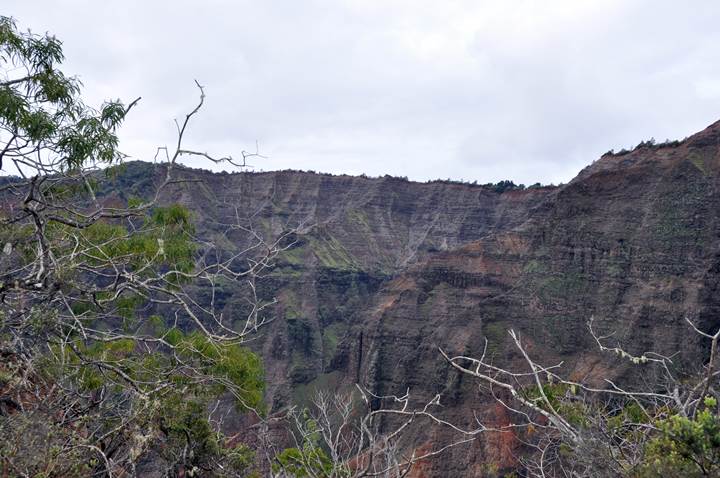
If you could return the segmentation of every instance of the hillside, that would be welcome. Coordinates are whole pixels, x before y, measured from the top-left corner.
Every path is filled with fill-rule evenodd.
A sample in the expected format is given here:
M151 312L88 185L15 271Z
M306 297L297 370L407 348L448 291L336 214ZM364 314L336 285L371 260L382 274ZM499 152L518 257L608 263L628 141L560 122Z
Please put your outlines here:
M718 179L720 171L720 124L716 124L684 141L663 145L645 145L625 154L607 154L586 168L568 185L497 193L486 187L440 182L422 184L389 177L376 179L295 172L218 174L188 169L181 174L198 186L176 189L163 200L185 204L194 212L200 236L228 255L246 246L246 234L225 231L238 222L269 238L293 230L285 240L291 246L257 288L263 296L279 300L269 314L275 318L253 345L264 357L268 387L267 399L275 411L306 400L313 387L343 388L358 380L379 393L403 393L408 386L419 398L441 393L446 415L459 423L471 423L475 412L499 423L511 419L507 412L497 408L491 397L451 370L441 358L436 347L471 355L480 353L486 340L496 363L511 364L519 358L508 344L507 328L518 330L536 358L545 363L563 362L563 370L570 376L591 381L606 377L622 380L627 367L599 354L586 325L593 316L597 328L635 352L680 353L678 360L693 364L705 348L683 321L688 316L706 330L718 327L720 246ZM481 474L490 462L503 470L513 470L523 446L510 436L489 437L469 447L453 449L418 470L424 476L447 476L467 468ZM132 162L117 179L114 195L140 195L153 179L153 165ZM229 286L216 299L228 318L244 314L242 296ZM444 440L443 431L418 435L419 443Z

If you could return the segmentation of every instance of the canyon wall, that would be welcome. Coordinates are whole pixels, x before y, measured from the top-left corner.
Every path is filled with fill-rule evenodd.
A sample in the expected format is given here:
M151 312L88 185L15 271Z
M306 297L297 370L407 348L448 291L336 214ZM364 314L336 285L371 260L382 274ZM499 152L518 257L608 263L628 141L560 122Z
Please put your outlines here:
M627 365L599 351L586 326L591 317L597 330L634 353L653 351L674 356L690 370L701 365L708 346L684 322L689 317L706 331L720 327L718 289L720 266L719 123L683 141L660 145L645 144L628 153L604 155L564 186L495 192L492 188L446 182L416 183L396 178L367 178L296 172L217 174L184 168L181 175L193 185L174 188L162 201L186 204L194 213L200 236L222 254L229 255L248 245L248 232L230 226L240 224L269 239L293 230L283 244L290 246L257 286L262 297L278 299L269 314L274 319L251 345L264 357L269 403L274 410L305 401L315 388L343 389L358 381L377 393L404 394L407 388L420 400L441 394L442 414L456 423L472 425L475 415L500 425L512 419L506 410L497 407L488 392L450 369L437 350L478 356L485 346L498 365L517 366L520 358L510 343L508 328L518 331L532 356L549 365L562 362L565 375L597 384L604 378L630 380ZM417 476L479 476L516 468L523 448L516 437L503 433L449 451L416 469ZM115 181L117 199L146 194L159 172L152 165L131 162ZM230 284L216 298L228 318L246 314L242 293ZM430 428L418 431L418 445L428 448L449 438L445 430Z

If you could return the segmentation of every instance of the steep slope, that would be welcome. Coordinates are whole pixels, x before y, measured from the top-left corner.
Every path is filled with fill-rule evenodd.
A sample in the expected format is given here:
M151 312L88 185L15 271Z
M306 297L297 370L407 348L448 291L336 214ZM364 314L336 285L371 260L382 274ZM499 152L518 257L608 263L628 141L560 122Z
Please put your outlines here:
M293 229L286 243L292 245L257 287L262 297L279 299L271 314L275 318L253 345L264 356L269 384L268 399L275 410L304 400L315 387L346 387L358 380L378 393L404 393L408 386L419 399L441 393L444 414L457 423L471 423L475 414L499 425L512 419L485 391L447 368L436 347L471 355L480 353L486 342L495 362L512 366L520 359L510 346L507 328L519 331L533 356L546 364L563 362L563 371L573 378L626 380L626 365L598 353L586 326L591 316L600 333L609 333L632 352L679 353L676 362L699 365L706 348L683 322L689 316L707 331L719 326L717 292L720 268L720 122L686 140L665 145L644 145L629 153L604 155L565 186L498 193L483 187L440 182L421 184L390 177L376 179L291 172L216 174L189 169L181 172L194 186L174 189L163 201L180 202L194 210L200 235L226 255L246 247L248 234L228 227L238 223L270 238ZM419 469L422 476L482 476L493 470L513 470L522 447L514 436L503 433L448 452ZM144 195L154 178L152 166L133 163L117 178L115 195ZM227 317L242 317L246 312L241 291L228 285L216 299ZM418 433L418 444L444 443L446 432L428 429Z
M552 187L498 193L486 187L446 182L420 183L389 177L375 179L296 172L218 174L186 168L179 177L193 182L168 192L162 201L181 203L192 209L200 237L213 244L222 255L233 254L248 246L252 236L244 230L233 229L234 225L251 228L266 239L278 237L288 231L294 231L283 244L294 244L279 258L273 271L258 284L259 294L266 299L277 298L277 306L268 314L275 318L253 344L265 358L269 401L275 409L297 402L303 402L314 385L334 386L357 377L347 377L343 368L350 363L345 355L337 352L338 344L354 340L359 336L352 329L362 323L363 314L381 287L395 276L432 256L501 231L510 231L528 219L529 212L555 191ZM145 163L129 163L116 180L111 195L122 201L132 196L145 196L162 172ZM243 318L247 312L243 294L237 285L230 284L216 292L215 300L225 317ZM198 289L198 294L209 296L209 292Z
M720 325L718 287L720 264L720 197L718 190L720 175L720 124L716 124L679 144L641 147L628 154L604 156L531 211L527 221L511 229L497 230L458 249L435 254L385 285L354 333L364 335L362 350L352 338L340 346L348 361L363 360L345 369L348 376L354 367L361 368L361 379L380 392L402 391L407 386L426 396L441 392L452 417L459 422L472 422L473 411L492 420L507 420L506 412L493 406L493 398L462 381L442 363L436 345L455 353L481 354L486 338L496 363L512 366L520 359L509 343L508 328L519 331L533 356L546 364L564 362L563 371L574 379L624 378L624 363L600 356L587 328L587 320L594 316L594 326L602 333L609 333L632 353L654 352L675 356L678 363L700 366L708 343L701 343L683 320L688 316L706 330L715 330ZM484 473L489 462L512 470L520 444L507 435L495 436L474 444L472 453L456 448L427 466L427 476L446 476L468 467L468 476ZM427 440L442 441L442 437L428 435Z

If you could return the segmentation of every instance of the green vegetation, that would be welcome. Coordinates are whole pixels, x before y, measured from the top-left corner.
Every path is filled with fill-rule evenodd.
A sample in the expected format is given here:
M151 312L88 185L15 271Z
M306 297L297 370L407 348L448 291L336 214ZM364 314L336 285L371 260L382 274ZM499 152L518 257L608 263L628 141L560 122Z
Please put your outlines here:
M363 229L365 231L369 233L372 231L368 218L367 213L361 210L357 209L348 209L347 212L348 219L349 221L360 225Z
M571 424L580 427L584 427L588 425L589 411L588 407L581 402L573 400L570 398L578 392L577 388L573 385L562 383L544 383L541 388L531 387L522 390L524 398L534 403L539 407L547 411L551 408L565 419Z
M487 350L489 354L493 355L501 352L505 348L508 339L507 324L499 322L489 322L483 324L482 329L484 336L487 338L488 346Z
M459 400L463 385L447 371L457 369L483 381L506 415L526 423L507 423L504 414L491 432L508 433L521 444L511 451L539 459L539 476L623 476L640 478L720 476L720 423L716 387L717 335L700 334L712 340L710 357L689 373L675 375L679 366L658 354L634 356L594 335L600 349L640 367L659 365L661 380L642 369L639 392L624 391L626 376L597 387L560 378L557 366L544 367L532 361L544 336L534 337L526 351L518 335L507 331L514 305L528 295L563 354L580 315L556 305L587 293L592 284L585 269L551 270L550 252L539 249L523 267L529 284L502 284L507 293L490 296L476 274L438 269L433 288L421 289L431 280L419 273L409 278L420 284L419 292L394 284L398 296L378 305L374 335L359 335L355 356L337 356L346 361L346 370L327 372L341 341L355 331L355 321L383 279L366 274L342 242L343 232L319 226L277 257L271 251L227 260L216 254L230 239L219 232L199 243L190 209L171 202L165 188L187 187L173 177L187 123L205 99L180 123L178 149L152 178L124 162L116 132L133 106L114 99L95 109L83 104L78 81L57 69L63 58L61 43L52 36L21 32L10 18L0 17L0 169L18 174L0 183L0 265L0 476L76 477L85 476L145 476L152 471L161 476L252 476L260 459L277 474L286 477L351 478L365 459L371 476L406 476L418 443L398 441L423 418L447 427L427 411L441 404L440 395L422 404L406 396L378 396L358 386L360 396L312 398L321 390L340 390L348 381L347 374L366 373L377 383L418 365L389 351L391 318L383 314L394 303L417 315L420 333L464 347L466 356L447 359L423 377L454 389ZM296 402L280 404L295 421L285 431L295 439L295 446L269 443L262 458L244 442L245 432L227 436L227 422L246 423L251 420L266 426L265 381L262 360L244 345L263 323L256 312L272 306L284 331L278 352L291 359L287 378L297 385L290 393ZM655 228L653 238L669 248L688 247L702 240L692 214L711 188L709 157L691 154L679 172L694 179L666 192L649 219ZM453 322L471 322L478 300L495 307L476 326L489 343L484 358L468 360L478 330L449 337L433 330L435 315L460 302L465 309ZM306 263L317 265L316 280L332 284L307 302L303 284L284 292L275 304L257 298L264 279L289 282L303 276ZM363 210L349 209L345 223L371 237L373 227ZM541 187L506 180L481 186L498 194ZM605 372L591 353L572 364L579 375ZM655 295L665 297L677 290L679 303L691 287L679 278ZM601 259L610 277L622 277L625 263L616 257ZM500 357L528 367L528 371L505 371L493 360ZM485 271L494 282L493 250L485 250ZM488 476L502 473L497 463L477 467ZM650 140L635 147L649 149L677 145ZM316 416L292 407L312 404L320 410ZM265 265L277 259L280 266L265 275ZM259 226L267 233L275 223L264 218ZM372 241L367 248L380 257L385 253ZM384 178L401 188L408 178ZM207 185L198 184L201 195L213 196ZM277 203L271 203L273 213L288 216ZM430 443L427 450L440 450L446 443ZM306 313L317 304L318 320ZM271 435L259 426L262 441ZM523 477L537 471L528 466Z
M302 418L306 433L303 434L304 440L299 446L285 449L276 456L272 468L275 473L283 472L288 476L296 478L325 478L334 477L341 478L351 476L349 469L339 469L328 456L320 444L321 439L316 422L305 413Z
M566 299L576 297L584 291L588 287L588 283L584 275L576 272L568 271L568 272L542 276L537 280L536 285L539 296L545 301L552 301L553 299L564 298Z
M524 267L524 272L530 274L537 274L542 273L546 271L546 267L541 261L535 260L530 260Z
M508 191L518 190L522 190L526 189L524 184L516 184L511 180L503 180L496 183L488 183L483 186L490 188L495 192L501 194Z
M720 475L720 418L717 414L717 399L708 396L704 401L705 408L694 417L687 417L679 415L673 415L658 422L659 435L651 440L646 448L644 461L637 476L644 478L677 477L685 477L689 478L715 476Z
M682 140L671 140L667 139L661 143L656 142L655 138L651 138L648 140L643 140L634 147L629 148L631 149L623 148L616 153L613 148L602 155L603 157L608 156L619 156L626 155L634 151L639 150L644 148L653 150L663 148L672 148L681 145L686 138Z
M149 463L167 476L209 476L248 475L254 463L253 453L243 443L228 441L212 411L221 398L235 403L235 412L262 415L264 383L261 359L243 346L245 335L257 328L257 321L238 330L226 326L212 308L200 307L189 291L198 279L220 286L238 278L221 266L197 268L199 247L190 210L178 204L160 204L163 189L174 183L173 173L187 123L199 105L180 127L178 149L164 167L164 180L155 186L152 177L142 177L143 185L122 190L123 204L104 196L125 166L118 145L117 130L136 101L127 106L117 100L106 102L97 110L82 103L79 81L58 69L63 59L61 42L52 36L19 31L12 19L0 16L0 169L17 172L0 190L3 199L0 232L3 265L0 280L0 476L142 476Z
M709 172L708 164L706 164L706 158L702 157L701 155L696 152L691 152L688 156L688 160L705 176L709 175L710 171ZM708 159L712 158L707 158Z
M313 236L310 243L313 252L322 266L333 269L348 270L357 270L358 267L354 259L341 243L328 232L319 234L316 238Z

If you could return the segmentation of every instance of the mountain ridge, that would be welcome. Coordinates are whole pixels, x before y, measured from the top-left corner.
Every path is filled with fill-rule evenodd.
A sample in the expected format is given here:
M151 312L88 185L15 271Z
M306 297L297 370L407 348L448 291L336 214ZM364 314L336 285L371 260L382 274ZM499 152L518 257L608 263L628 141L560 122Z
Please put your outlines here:
M193 213L202 239L227 255L244 247L246 237L226 230L236 220L270 238L292 230L291 247L278 258L275 269L257 285L261 296L278 300L271 313L275 319L252 345L265 358L268 401L273 411L306 401L315 388L344 389L359 381L377 393L402 394L409 388L419 400L440 393L447 418L462 425L472 423L476 414L492 423L510 423L514 418L488 395L450 369L437 350L440 346L451 353L480 354L486 342L498 365L517 366L519 358L508 342L507 329L516 329L535 358L547 364L562 362L567 375L596 384L604 378L632 381L629 366L599 352L586 327L591 316L600 333L611 333L632 352L678 353L677 362L696 366L707 348L683 321L689 316L705 331L719 327L720 245L720 121L681 142L663 145L643 144L630 152L604 155L563 186L496 192L487 187L443 182L419 183L396 178L370 178L291 172L221 174L182 168L180 177L198 182L191 188L171 188L161 200L185 204ZM518 471L524 448L520 435L486 436L462 449L452 449L421 467L418 476L489 476L486 465L491 462L502 472ZM163 167L131 164L118 178L106 200L124 201L131 195L143 196ZM244 315L240 292L229 288L217 299L227 317ZM420 447L450 440L443 430L418 430Z

